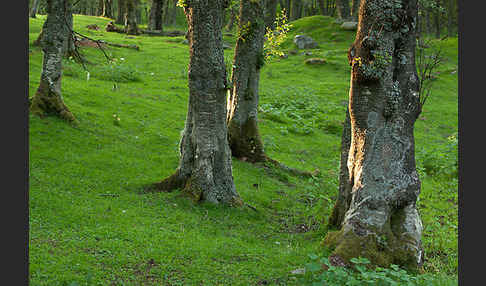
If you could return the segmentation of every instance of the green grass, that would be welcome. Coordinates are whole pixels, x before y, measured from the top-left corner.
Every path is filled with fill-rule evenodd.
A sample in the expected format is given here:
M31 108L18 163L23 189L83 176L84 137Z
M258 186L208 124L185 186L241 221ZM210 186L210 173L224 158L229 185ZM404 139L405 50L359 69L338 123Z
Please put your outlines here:
M233 175L238 192L245 201L259 210L229 208L207 204L194 205L177 193L140 195L141 186L160 180L173 173L178 163L178 143L186 115L188 94L187 82L188 46L173 38L125 35L103 32L107 18L74 15L74 24L77 31L93 38L119 43L140 45L141 51L109 47L106 52L120 64L112 69L100 51L93 48L82 49L87 58L97 65L88 65L90 80L81 66L65 61L62 91L65 102L81 123L76 129L53 116L43 119L30 115L29 122L29 199L30 215L29 268L31 285L265 285L298 285L290 271L303 267L309 260L308 253L319 253L319 243L326 233L325 224L337 195L340 140L348 93L350 72L346 54L355 33L340 30L332 18L317 16L297 20L283 49L293 49L292 38L296 33L304 33L318 40L321 49L312 50L313 55L290 55L288 59L273 59L264 66L261 73L261 108L259 123L267 154L292 167L308 170L320 169L322 176L305 181L280 172L269 174L250 164L233 159ZM426 254L425 271L449 282L457 281L457 175L450 175L444 167L431 172L423 163L448 167L454 164L454 156L447 156L451 147L457 149L447 137L457 133L457 71L457 38L439 42L445 46L448 61L442 68L423 114L415 127L417 162L422 181L422 191L418 205L424 225L423 242ZM42 64L42 51L37 47L29 46L29 96L33 96L38 86ZM37 19L30 19L29 44L37 38L46 16L39 15ZM304 59L315 56L323 56L329 62L321 66L304 66ZM95 32L85 28L89 24L96 24L103 29ZM225 50L226 59L230 63L235 49ZM234 44L234 40L225 36L225 41ZM119 124L115 124L114 114L120 118Z

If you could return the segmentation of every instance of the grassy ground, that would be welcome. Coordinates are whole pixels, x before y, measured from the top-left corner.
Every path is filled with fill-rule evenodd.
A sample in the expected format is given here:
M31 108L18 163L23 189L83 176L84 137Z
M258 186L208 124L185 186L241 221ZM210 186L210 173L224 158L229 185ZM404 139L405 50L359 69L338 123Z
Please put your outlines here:
M78 65L65 60L62 91L65 102L81 123L76 129L54 117L43 119L30 115L29 124L30 202L30 237L29 248L31 285L297 285L291 271L308 263L308 253L320 253L319 244L326 232L325 224L337 194L340 139L349 86L350 71L345 52L354 38L354 32L341 31L331 18L319 16L301 19L295 22L290 34L305 33L315 38L321 46L309 55L297 54L285 59L273 59L264 66L261 75L261 97L260 128L267 154L289 166L309 170L320 169L322 176L305 181L279 172L268 173L248 163L233 160L233 175L238 192L245 201L259 210L228 208L208 204L194 205L176 193L140 195L141 186L160 180L173 173L178 163L178 141L186 116L188 93L187 82L188 46L181 43L183 38L132 36L103 32L107 18L74 15L75 30L93 38L114 42L140 45L141 51L119 48L108 48L107 53L116 60L116 64L108 64L102 53L94 48L83 48L86 58L97 65L88 65L89 75ZM457 134L457 38L435 43L446 47L447 60L436 80L435 87L415 128L417 162L423 183L419 207L424 225L423 241L426 253L425 271L452 282L457 281L457 174L451 172L457 159L457 145L451 135ZM33 96L38 86L42 64L42 51L37 47L29 46L29 96ZM36 19L30 19L29 44L37 38L45 17L41 15ZM304 59L317 56L326 58L327 64L320 66L306 66ZM234 48L225 51L226 61L231 62ZM100 31L86 30L87 24L98 24ZM291 39L284 44L285 49L294 49ZM234 45L234 38L225 35L225 41Z

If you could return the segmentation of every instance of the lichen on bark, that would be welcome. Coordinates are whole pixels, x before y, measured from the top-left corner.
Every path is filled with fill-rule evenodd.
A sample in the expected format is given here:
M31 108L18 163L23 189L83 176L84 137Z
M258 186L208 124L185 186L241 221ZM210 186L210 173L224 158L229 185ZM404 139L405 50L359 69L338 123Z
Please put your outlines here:
M190 48L190 60L188 72L189 92L189 100L186 120L180 143L180 155L179 166L174 174L160 182L152 185L148 191L170 191L174 189L182 189L182 193L187 195L194 201L205 201L236 206L238 202L242 202L233 182L231 154L227 139L226 110L226 71L224 61L222 33L223 9L228 5L227 1L219 0L215 1L185 1L184 9L188 23L188 37Z
M349 56L352 69L349 102L349 113L343 133L339 196L329 222L330 230L322 244L332 249L332 255L346 261L354 257L362 256L370 259L375 265L388 266L392 263L398 264L411 270L419 270L423 262L423 251L421 243L422 224L415 204L420 192L420 181L415 167L413 125L420 112L420 106L416 93L418 89L414 54L415 50L415 21L417 13L417 0L363 0L356 39L350 50Z
M43 63L40 82L38 89L33 97L29 108L31 113L42 117L51 114L55 115L74 124L79 123L64 102L61 94L62 60L63 57L69 49L71 32L69 27L70 19L72 20L70 0L48 0L48 15L46 21L43 26L42 46L43 56Z

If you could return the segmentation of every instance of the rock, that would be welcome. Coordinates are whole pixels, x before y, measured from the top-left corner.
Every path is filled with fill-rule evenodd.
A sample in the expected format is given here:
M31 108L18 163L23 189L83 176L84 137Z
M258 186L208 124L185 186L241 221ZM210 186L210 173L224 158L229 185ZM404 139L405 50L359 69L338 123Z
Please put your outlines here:
M185 45L189 44L188 40L187 39L183 39L185 40L181 41L181 44L187 44Z
M291 274L297 275L301 274L305 274L305 268L299 268L297 269L293 270L292 269Z
M299 52L296 50L289 50L289 54L291 55L295 55Z
M90 24L92 25L88 25L85 27L91 30L99 30L99 27L95 24Z
M301 49L312 49L317 48L319 47L317 43L311 37L303 35L296 35L294 38L294 42L300 50Z
M311 56L312 54L312 52L307 51L300 53L305 56Z
M305 59L305 64L312 65L318 65L325 64L326 62L326 60L322 58L310 58L306 60Z
M281 55L280 58L285 59L289 58L288 57L288 54L285 54L285 53Z
M343 22L341 26L340 27L345 30L353 31L357 30L357 24L359 23L351 21L349 22Z
M334 22L336 24L341 24L345 21L343 19L337 18L336 18Z

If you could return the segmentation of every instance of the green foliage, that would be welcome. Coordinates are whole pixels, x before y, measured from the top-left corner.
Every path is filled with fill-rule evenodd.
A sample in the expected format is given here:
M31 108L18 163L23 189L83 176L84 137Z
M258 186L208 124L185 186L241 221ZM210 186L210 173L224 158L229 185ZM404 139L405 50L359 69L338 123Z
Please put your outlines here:
M458 173L458 141L457 132L447 137L446 143L438 145L433 149L428 151L422 148L417 154L417 158L420 163L420 168L423 172L422 175L440 176L444 176L448 178L452 178L457 177Z
M140 72L132 65L124 63L124 58L116 59L115 57L109 64L98 66L93 70L93 77L103 80L107 81L111 81L119 83L136 82L141 80Z
M310 261L305 264L305 273L299 276L299 281L300 285L304 285L355 286L372 286L376 285L381 286L400 286L404 285L408 286L423 285L457 285L457 281L441 277L436 277L429 275L419 275L411 274L395 265L392 264L389 268L376 267L375 269L368 268L369 260L365 258L351 258L352 267L348 268L331 265L327 257L321 256L314 254L308 254Z
M267 30L265 36L266 40L264 44L264 48L263 52L267 60L271 58L276 56L278 57L284 54L280 48L282 44L286 39L288 33L292 26L288 21L284 9L276 14L275 26L274 31L267 27Z

